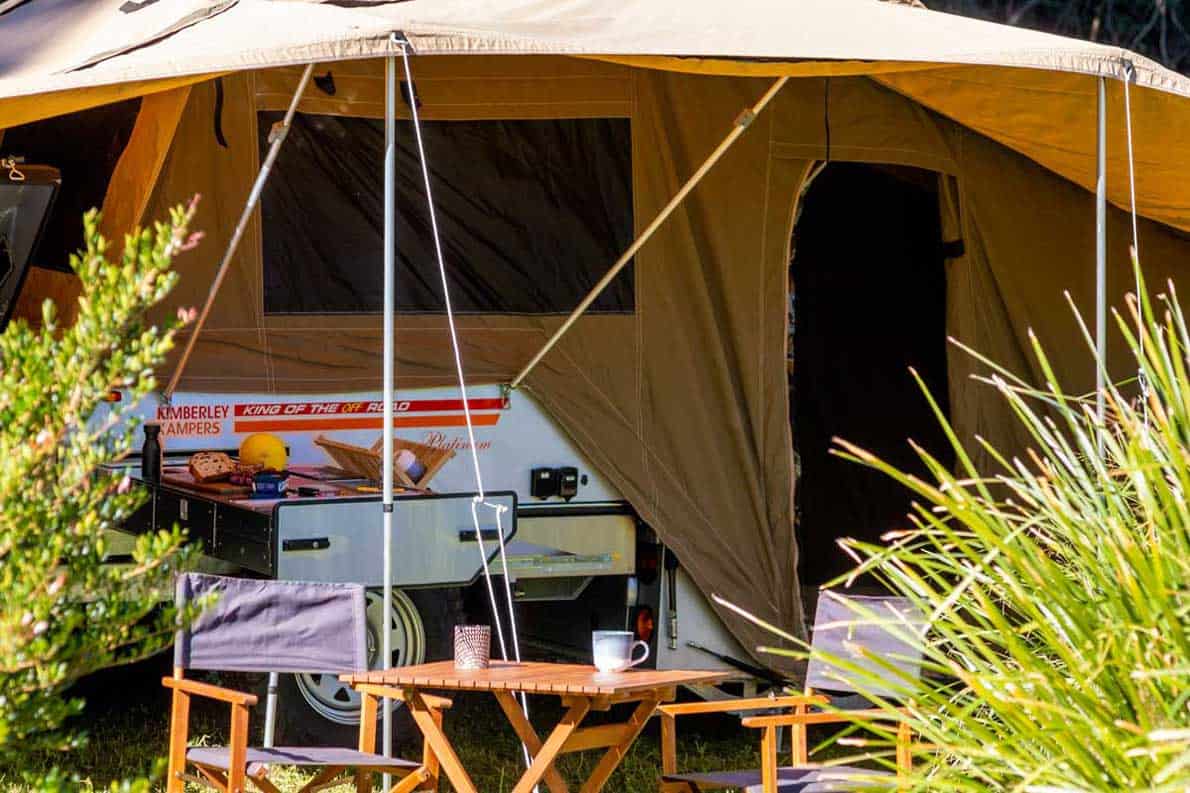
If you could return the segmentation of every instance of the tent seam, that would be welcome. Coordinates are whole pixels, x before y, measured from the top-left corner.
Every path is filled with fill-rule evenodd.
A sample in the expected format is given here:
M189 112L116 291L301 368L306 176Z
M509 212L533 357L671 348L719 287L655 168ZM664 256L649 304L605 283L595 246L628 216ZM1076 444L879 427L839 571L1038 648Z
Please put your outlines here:
M259 205L253 210L249 225L255 236L253 247L253 277L249 279L249 289L252 294L253 308L257 315L257 323L259 342L264 351L268 393L277 393L276 369L272 354L270 333L264 322L265 310L263 259L263 223L261 207ZM250 72L247 76L247 88L253 111L248 121L250 128L249 140L259 140L259 110L256 94L256 72ZM259 148L251 146L254 170L258 171L260 167ZM257 284L262 285L258 294L256 288Z
M772 148L775 110L771 107L766 109L768 116L768 144L765 148L765 193L762 208L760 237L758 286L759 294L758 331L759 350L758 361L757 384L762 406L762 421L766 420L771 407L764 386L766 372L767 346L765 333L767 322L767 289L765 252L767 248L768 219L772 173ZM762 479L761 487L763 503L768 504L767 480ZM767 449L763 448L758 450L762 460L767 458ZM767 441L767 433L761 432L761 444Z
M636 367L633 374L636 394L637 434L641 441L641 459L650 493L646 498L653 504L654 511L658 510L658 495L645 447L644 388L644 346L646 339L643 328L647 303L643 300L644 290L640 289L641 269L634 260L633 274L635 306L637 310L634 319L636 335ZM637 127L640 122L639 82L641 78L640 72L633 72L630 82L632 116L630 120L631 143L633 152L633 197L634 219L640 217L639 197L642 192L636 180L643 179L642 169L636 167L640 152L639 131Z

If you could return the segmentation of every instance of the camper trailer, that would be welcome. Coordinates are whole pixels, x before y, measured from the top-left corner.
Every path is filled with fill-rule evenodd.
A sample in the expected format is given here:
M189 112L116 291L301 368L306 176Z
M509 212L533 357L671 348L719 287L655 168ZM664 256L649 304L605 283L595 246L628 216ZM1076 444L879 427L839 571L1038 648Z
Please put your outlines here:
M836 434L903 462L907 437L931 447L945 443L906 369L913 365L981 471L1025 445L1008 406L972 379L988 367L952 344L951 336L1030 380L1038 375L1029 333L1044 339L1057 375L1074 393L1128 377L1105 317L1134 285L1128 247L1138 245L1149 281L1184 280L1190 227L1188 79L1122 50L878 1L719 4L629 0L616 4L271 2L22 3L0 14L0 155L56 169L62 182L38 252L18 254L16 315L35 322L47 296L69 310L79 288L65 264L83 208L103 206L105 235L113 239L198 194L203 244L175 262L182 279L161 314L202 306L205 321L161 372L169 396L137 409L164 428L167 468L182 469L193 451L234 451L245 434L270 431L287 444L297 487L283 500L189 489L163 476L131 532L177 520L208 548L212 564L247 575L375 581L376 537L394 542L398 624L373 623L409 661L431 653L484 567L503 569L503 539L522 633L542 653L578 652L591 625L627 625L652 637L653 663L704 667L724 663L686 644L692 640L738 662L780 666L784 659L756 651L773 637L707 599L715 592L794 634L804 634L804 591L844 570L840 536L884 537L905 513L904 493L829 454ZM345 455L374 456L389 404L393 444L423 449L433 478L395 494L389 514L366 471L345 469ZM301 697L330 723L351 711L331 682L307 679ZM1092 330L1113 363L1097 372L1064 294L1103 320ZM478 468L493 507L472 521ZM435 243L457 311L447 321ZM381 300L388 261L396 284L392 306ZM0 189L14 188L11 169L0 167ZM473 441L458 415L472 413Z
M756 687L743 672L749 656L714 616L706 600L635 511L527 394L477 387L468 396L486 488L485 501L506 509L481 521L484 548L476 541L470 510L475 493L460 400L454 388L404 390L395 406L401 440L413 448L441 450L443 463L429 478L403 488L396 500L392 616L388 626L394 666L450 657L453 625L490 619L482 578L485 561L493 573L508 572L523 651L532 656L588 660L591 627L630 629L651 646L647 665L659 668L709 667L735 671L748 691ZM381 402L377 393L301 395L206 394L182 392L165 404L159 397L137 407L135 414L159 427L166 454L160 483L142 483L150 497L124 528L128 535L179 526L204 547L203 568L221 574L303 581L362 582L369 586L367 620L374 641L385 629L382 605L381 535L375 529L377 477L340 468L328 451L370 448L379 434ZM286 442L289 460L288 492L284 497L258 498L248 486L225 482L195 483L185 463L194 453L239 449L245 436L270 432ZM302 674L283 680L281 724L322 737L350 739L358 722L358 695L332 675ZM135 456L123 464L139 482L141 460ZM737 665L691 646L691 642L737 661ZM112 562L119 563L122 541L114 537ZM371 662L380 665L379 643L373 641ZM505 543L503 558L494 542L498 535Z

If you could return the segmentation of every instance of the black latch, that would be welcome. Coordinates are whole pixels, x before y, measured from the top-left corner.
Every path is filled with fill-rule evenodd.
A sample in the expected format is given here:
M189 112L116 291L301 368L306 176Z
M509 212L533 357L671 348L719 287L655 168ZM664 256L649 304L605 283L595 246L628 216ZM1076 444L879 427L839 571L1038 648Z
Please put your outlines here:
M464 529L458 531L458 538L460 542L476 542L476 533L474 529ZM484 541L497 542L500 538L497 529L491 528L481 529L481 535Z
M282 550L286 552L326 550L330 545L330 541L328 537L319 537L315 538L309 538L285 540L282 543Z

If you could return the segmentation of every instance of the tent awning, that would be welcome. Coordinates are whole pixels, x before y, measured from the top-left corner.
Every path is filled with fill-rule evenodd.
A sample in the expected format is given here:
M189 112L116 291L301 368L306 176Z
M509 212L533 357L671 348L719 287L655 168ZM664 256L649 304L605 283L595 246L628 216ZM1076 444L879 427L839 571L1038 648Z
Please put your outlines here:
M197 0L136 4L112 0L34 0L0 17L0 98L162 78L395 54L389 33L402 30L421 54L542 54L604 56L651 68L744 76L816 73L838 67L849 73L874 73L931 64L1002 66L1122 78L1124 59L1135 63L1138 85L1190 96L1190 80L1146 59L1114 47L875 0L741 0L728 7L708 0L631 0L546 4L524 0L418 0L369 4L283 0ZM816 61L843 62L833 66L811 63Z

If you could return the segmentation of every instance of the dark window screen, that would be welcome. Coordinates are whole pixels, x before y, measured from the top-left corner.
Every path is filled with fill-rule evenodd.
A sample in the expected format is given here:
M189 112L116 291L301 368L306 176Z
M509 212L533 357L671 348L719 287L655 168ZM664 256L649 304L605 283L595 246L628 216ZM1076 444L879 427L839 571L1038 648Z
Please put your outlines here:
M568 120L423 122L423 133L453 303L456 311L476 313L558 313L571 311L633 240L630 127L627 119L572 119ZM382 309L383 159L384 128L381 120L298 114L262 196L265 313L376 313ZM406 312L439 312L445 309L412 124L400 121L397 131L397 309ZM632 271L629 267L592 305L596 312L631 312L634 307ZM263 158L270 127L282 113L260 113L260 144Z

